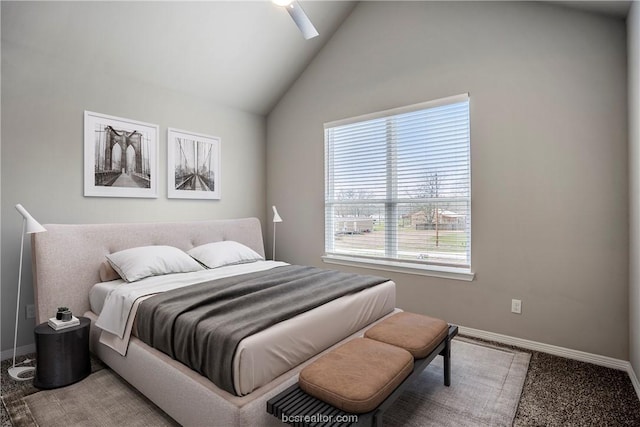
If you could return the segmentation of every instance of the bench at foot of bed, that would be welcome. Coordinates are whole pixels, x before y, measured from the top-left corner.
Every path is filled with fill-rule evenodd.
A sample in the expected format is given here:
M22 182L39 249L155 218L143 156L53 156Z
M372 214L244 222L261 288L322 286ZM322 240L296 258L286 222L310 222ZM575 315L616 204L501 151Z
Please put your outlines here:
M357 338L331 351L302 370L298 383L290 387L267 402L267 411L285 423L300 426L320 425L351 426L382 426L382 414L399 397L411 380L419 375L437 355L442 355L444 363L444 385L450 386L450 341L458 333L458 327L428 316L402 312L388 318L367 331L364 338Z

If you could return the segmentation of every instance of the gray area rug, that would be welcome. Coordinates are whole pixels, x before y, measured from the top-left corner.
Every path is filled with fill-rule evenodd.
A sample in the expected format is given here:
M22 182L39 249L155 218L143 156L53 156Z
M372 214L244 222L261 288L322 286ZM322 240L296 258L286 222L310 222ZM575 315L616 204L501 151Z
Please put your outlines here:
M121 426L137 426L141 427L152 426L178 426L175 422L138 392L129 386L109 369L103 369L92 374L84 380L70 386L51 390L46 390L28 395L5 396L3 399L12 423L16 427L38 426L49 427L75 426L80 427Z
M389 426L418 427L431 426L511 426L513 422L527 372L530 358L529 353L492 346L459 337L452 341L452 372L451 387L443 386L443 366L441 357L436 358L422 374L413 382L390 408L384 418L384 425Z
M441 357L436 358L424 372L411 384L385 415L384 424L390 426L509 426L513 423L528 367L530 355L524 352L496 347L458 337L452 343L452 382L450 387L443 386L443 369ZM177 424L108 368L93 373L83 381L67 387L25 395L18 391L4 396L3 399L14 427L49 426L172 426Z

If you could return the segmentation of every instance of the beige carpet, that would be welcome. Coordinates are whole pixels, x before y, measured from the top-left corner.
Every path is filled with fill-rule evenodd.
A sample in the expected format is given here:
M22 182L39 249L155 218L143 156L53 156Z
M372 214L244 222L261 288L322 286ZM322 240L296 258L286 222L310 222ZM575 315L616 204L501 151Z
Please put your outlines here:
M476 341L457 338L452 342L452 383L450 387L443 387L442 358L437 357L418 379L411 384L385 415L384 422L385 426L510 426L514 418L528 367L530 355L526 353L488 346ZM109 369L104 369L92 374L81 382L68 387L26 395L5 396L3 399L14 427L51 426L168 426L175 425L172 420L159 410L143 396L129 386Z

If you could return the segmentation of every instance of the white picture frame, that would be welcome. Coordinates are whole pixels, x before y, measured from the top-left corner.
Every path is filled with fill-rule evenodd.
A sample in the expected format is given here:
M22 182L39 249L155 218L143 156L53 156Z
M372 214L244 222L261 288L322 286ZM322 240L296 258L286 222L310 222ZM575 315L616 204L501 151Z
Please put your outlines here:
M168 198L195 199L206 199L217 200L221 199L221 139L217 137L168 127L167 138L167 154Z
M84 196L95 197L113 197L158 198L158 125L93 112L85 110L84 115Z

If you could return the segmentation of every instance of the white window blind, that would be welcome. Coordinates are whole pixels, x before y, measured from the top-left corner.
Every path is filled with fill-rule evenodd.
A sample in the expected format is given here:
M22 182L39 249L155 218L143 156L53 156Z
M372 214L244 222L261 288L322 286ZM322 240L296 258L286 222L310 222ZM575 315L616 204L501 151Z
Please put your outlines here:
M325 124L325 254L364 258L369 262L377 260L388 260L425 265L434 265L470 268L470 238L471 210L469 97L465 94L439 100Z

